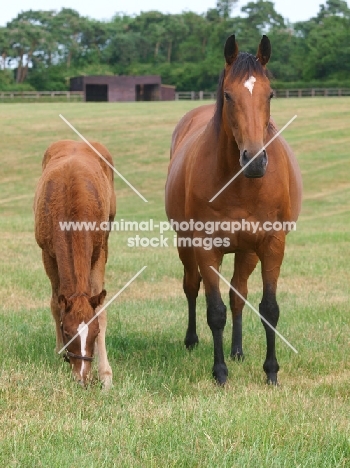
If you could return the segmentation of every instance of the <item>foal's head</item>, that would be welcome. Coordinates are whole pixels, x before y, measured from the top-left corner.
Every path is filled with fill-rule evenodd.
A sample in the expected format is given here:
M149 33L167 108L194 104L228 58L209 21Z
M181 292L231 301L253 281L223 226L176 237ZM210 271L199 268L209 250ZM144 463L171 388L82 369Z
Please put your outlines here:
M240 151L240 165L245 168L243 172L246 177L253 178L262 177L265 173L268 160L267 152L263 148L270 117L270 101L273 95L265 67L270 58L271 48L269 39L264 35L259 45L256 57L247 53L239 53L234 34L226 40L224 51L226 63L221 80L217 103L216 118L221 120L228 138L234 138ZM251 161L256 154L255 160Z
M69 362L72 368L72 372L74 377L80 384L84 385L88 382L91 372L91 363L93 359L95 341L99 332L99 326L98 317L94 318L97 307L103 304L104 299L107 291L103 290L100 294L90 298L85 294L75 294L67 299L64 295L60 295L58 299L61 317L61 328L63 344L67 344L65 357ZM88 324L92 318L93 320Z

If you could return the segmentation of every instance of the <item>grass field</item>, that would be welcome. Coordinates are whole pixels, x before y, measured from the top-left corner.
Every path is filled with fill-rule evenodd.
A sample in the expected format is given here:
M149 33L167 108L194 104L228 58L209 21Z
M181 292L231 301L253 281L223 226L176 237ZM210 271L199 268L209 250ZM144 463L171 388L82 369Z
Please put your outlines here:
M61 112L85 137L103 142L113 154L116 168L148 199L146 204L118 178L114 181L118 199L117 220L165 220L163 194L167 170L171 132L179 118L197 102L110 104L0 104L1 140L0 211L1 215L0 312L1 333L0 344L0 466L7 467L250 467L350 467L350 362L349 358L350 316L350 162L350 99L341 98L273 100L272 114L280 128L296 113L299 117L283 134L295 151L302 169L304 184L303 210L296 231L289 235L278 291L281 314L278 329L300 352L296 355L277 337L277 354L281 368L279 389L267 387L262 366L265 355L265 335L260 321L249 309L245 309L243 330L246 359L241 365L229 360L231 317L225 329L225 350L229 372L228 385L218 388L211 379L212 339L206 320L204 293L200 292L198 320L200 346L189 355L183 345L187 317L185 297L182 292L182 268L174 247L160 249L127 247L128 232L111 234L106 279L107 299L111 297L145 264L148 268L108 309L107 349L114 374L114 387L106 394L96 382L84 391L71 380L69 367L54 352L54 326L49 309L50 287L42 266L40 250L34 240L32 206L34 190L41 171L41 160L46 147L56 139L78 139L59 117ZM260 273L258 268L251 277L249 299L256 307L261 299ZM233 256L225 256L222 272L228 280L232 272ZM224 299L228 305L228 290L223 284Z

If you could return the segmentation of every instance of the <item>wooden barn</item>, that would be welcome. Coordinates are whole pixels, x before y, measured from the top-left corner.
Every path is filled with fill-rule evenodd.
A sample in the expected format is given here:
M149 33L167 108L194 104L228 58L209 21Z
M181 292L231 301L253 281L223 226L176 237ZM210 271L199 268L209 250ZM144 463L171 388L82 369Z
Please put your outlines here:
M83 76L75 77L70 79L70 91L84 91L84 100L88 102L91 101L121 102L132 101L166 101L175 99L175 86L162 85L160 76L155 75L143 76L127 76L105 75L99 76Z

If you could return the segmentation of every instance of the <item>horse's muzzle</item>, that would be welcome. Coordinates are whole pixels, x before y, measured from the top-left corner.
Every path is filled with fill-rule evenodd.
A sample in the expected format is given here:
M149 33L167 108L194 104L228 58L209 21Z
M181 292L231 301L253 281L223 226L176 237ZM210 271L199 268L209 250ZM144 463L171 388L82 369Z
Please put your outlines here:
M245 177L250 178L260 178L264 176L266 172L266 168L268 163L268 159L266 151L264 149L259 155L253 154L252 155L246 150L241 152L240 162L243 169L243 173Z

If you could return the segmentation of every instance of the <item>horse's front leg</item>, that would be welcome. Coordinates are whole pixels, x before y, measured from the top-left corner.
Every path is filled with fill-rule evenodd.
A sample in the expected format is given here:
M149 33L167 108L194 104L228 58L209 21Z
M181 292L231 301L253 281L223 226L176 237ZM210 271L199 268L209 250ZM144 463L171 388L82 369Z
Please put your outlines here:
M260 247L258 253L262 266L263 294L262 300L259 306L260 315L274 328L272 329L265 321L261 320L265 329L267 346L266 357L263 368L267 376L267 383L277 385L277 374L279 369L279 365L276 357L275 346L275 329L277 325L279 317L279 307L277 303L276 296L277 283L284 254L285 238L285 233L282 230L267 237Z
M179 256L184 266L183 288L188 302L188 326L184 342L187 349L191 350L199 342L196 330L196 302L200 285L201 278L198 269L198 265L196 260L194 251L192 247L178 247ZM181 238L179 235L178 240L178 245L181 245Z
M242 312L245 302L236 292L236 291L246 299L248 292L247 283L249 277L253 271L258 261L258 256L254 253L248 252L238 252L235 254L234 269L234 274L231 280L231 284L234 290L230 289L229 295L230 299L230 305L232 313L232 334L231 357L236 360L244 360L244 355L242 345Z
M100 306L95 309L95 314L98 318L99 326L100 331L96 339L95 346L95 350L98 360L98 371L99 377L104 389L109 389L112 385L112 370L108 360L105 341L105 338L107 326L107 311L98 312L101 308ZM91 271L91 276L92 294L94 295L98 294L102 291L104 283L104 277L107 254L107 250L102 249L99 257Z
M217 250L213 250L207 251L199 247L196 251L196 256L198 260L201 276L202 276L205 290L207 306L207 322L212 332L214 348L214 363L212 372L216 382L220 385L224 385L227 379L228 373L227 367L225 363L223 349L223 333L226 322L226 307L222 300L219 288L219 276L209 267L212 266L218 271L222 260L223 254Z

